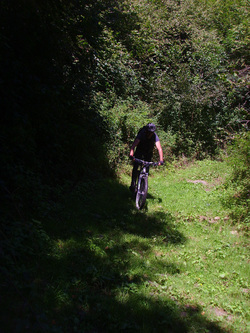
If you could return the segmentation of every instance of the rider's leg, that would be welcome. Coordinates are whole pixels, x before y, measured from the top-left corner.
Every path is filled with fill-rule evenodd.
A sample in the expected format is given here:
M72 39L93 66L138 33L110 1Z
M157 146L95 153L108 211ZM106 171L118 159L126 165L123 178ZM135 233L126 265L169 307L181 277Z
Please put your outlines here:
M136 185L138 177L138 172L139 172L138 170L139 164L135 162L134 163L132 172L132 176L130 190L133 192L137 191L136 190ZM136 151L134 156L139 159L142 159L142 155L143 156L141 152Z
M132 176L130 190L134 192L136 187L136 183L138 175L138 168L139 164L135 162L133 168L132 172Z
M145 157L145 161L151 162L152 158L152 153L148 154L145 154L144 159ZM149 166L147 166L146 170L149 175Z

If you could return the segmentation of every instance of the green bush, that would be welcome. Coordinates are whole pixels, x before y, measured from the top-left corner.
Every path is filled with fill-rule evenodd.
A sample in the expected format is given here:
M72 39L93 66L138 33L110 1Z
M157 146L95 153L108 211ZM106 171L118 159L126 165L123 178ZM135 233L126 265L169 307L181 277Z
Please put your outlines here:
M110 94L109 98L105 98L99 94L100 103L99 106L99 112L106 129L107 136L106 147L107 158L111 167L115 169L118 164L128 158L130 146L135 138L138 131L149 122L157 120L152 117L152 111L147 103L129 98L125 100L121 99L114 99Z
M230 194L227 199L226 204L228 206L231 208L231 213L235 223L243 223L244 227L247 227L249 220L249 206L250 200L249 196L250 192L250 133L248 132L241 135L236 136L232 144L229 148L228 162L231 166L233 171L231 175L226 184Z

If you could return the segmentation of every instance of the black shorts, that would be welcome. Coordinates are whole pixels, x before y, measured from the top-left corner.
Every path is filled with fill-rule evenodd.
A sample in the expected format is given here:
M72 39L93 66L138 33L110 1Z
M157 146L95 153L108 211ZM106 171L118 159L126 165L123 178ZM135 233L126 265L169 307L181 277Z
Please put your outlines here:
M145 160L146 161L151 162L152 156L154 154L150 153L145 153L136 151L134 156L139 159Z

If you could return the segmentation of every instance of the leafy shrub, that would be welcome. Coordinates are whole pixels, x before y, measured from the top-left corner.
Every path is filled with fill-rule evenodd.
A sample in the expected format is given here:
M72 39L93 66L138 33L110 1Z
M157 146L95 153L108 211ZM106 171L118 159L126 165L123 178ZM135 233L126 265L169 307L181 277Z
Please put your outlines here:
M249 222L249 205L250 201L249 197L250 191L250 133L248 132L241 135L236 136L232 144L229 149L228 161L232 167L233 172L226 184L230 194L227 199L226 204L227 206L231 207L232 215L233 218L236 223L244 223L245 227Z
M107 157L112 168L115 168L118 163L125 160L128 156L130 147L138 131L149 122L153 121L156 122L152 116L152 111L147 103L131 98L124 100L120 98L112 101L112 96L105 98L99 94L100 101L99 110L102 120L105 125L107 136L107 140L106 147Z

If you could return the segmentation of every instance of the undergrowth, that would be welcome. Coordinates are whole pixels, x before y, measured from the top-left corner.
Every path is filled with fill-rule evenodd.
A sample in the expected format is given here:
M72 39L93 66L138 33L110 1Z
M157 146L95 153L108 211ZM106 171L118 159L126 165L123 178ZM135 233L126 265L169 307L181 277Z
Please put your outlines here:
M1 322L6 332L124 332L247 332L249 319L248 311L249 301L249 258L247 233L233 224L230 209L222 204L228 190L223 185L231 172L231 168L227 163L208 160L194 163L184 168L161 168L151 170L149 181L149 190L146 208L142 211L136 211L134 201L128 189L130 178L128 173L121 173L119 181L107 179L94 183L78 184L73 191L66 193L63 201L42 222L44 231L42 251L39 257L32 258L31 262L16 261L16 265L21 273L6 281L2 295L5 307L2 312Z

